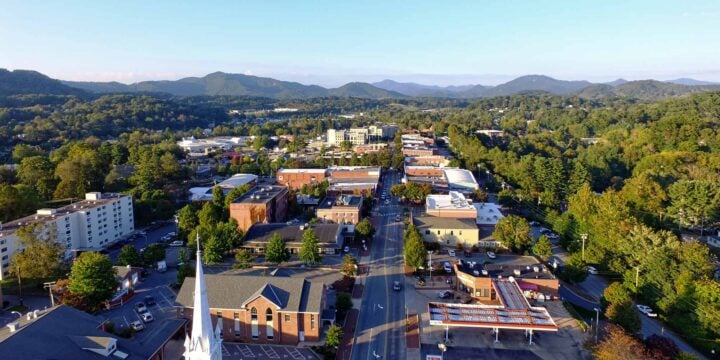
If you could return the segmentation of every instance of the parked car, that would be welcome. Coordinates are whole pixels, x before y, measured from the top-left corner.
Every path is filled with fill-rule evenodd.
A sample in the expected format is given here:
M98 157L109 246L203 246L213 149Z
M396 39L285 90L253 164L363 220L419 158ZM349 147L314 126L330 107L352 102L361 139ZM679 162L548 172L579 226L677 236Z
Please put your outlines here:
M150 312L145 312L147 313L143 313L140 315L143 321L143 322L148 323L154 321L154 318Z
M167 235L167 236L172 237L176 236L176 232L169 232Z
M141 321L137 320L130 323L130 327L135 331L141 331L145 329L145 327Z
M135 304L135 308L136 312L140 314L148 312L146 305L142 302Z
M548 239L550 239L554 240L559 239L559 235L555 233L551 233L553 232L550 233L546 235Z
M156 302L153 296L147 295L149 296L145 296L144 301L144 303L148 306L152 306L156 305Z
M495 253L491 251L487 251L486 254L488 258L492 259L496 259L496 255Z
M452 272L452 267L450 263L448 262L444 262L443 265L443 269L446 273L451 274Z
M394 281L393 284L392 289L395 291L400 291L402 289L401 285L399 281Z
M595 267L591 266L587 266L586 268L589 274L597 275L598 273L597 269Z
M177 240L170 243L169 246L174 247L180 247L184 246L184 242L182 241Z
M345 246L343 250L345 252L343 253L348 253L350 252L350 248L349 246Z
M657 313L654 312L653 309L648 306L639 304L637 304L636 307L640 312L648 316L653 318L658 316Z
M456 255L455 250L450 249L449 251L448 249L448 255L452 257L455 257Z
M396 222L400 222L401 220L401 219L400 215L396 215L395 220Z
M532 227L537 227L542 225L539 222L535 221L530 221L529 224Z
M543 227L543 228L540 229L540 233L546 235L552 232L548 229Z
M450 298L453 296L453 292L448 290L443 290L438 292L438 297L442 299L445 299Z
M385 200L384 204L385 203L387 205L391 204L390 203L390 200Z

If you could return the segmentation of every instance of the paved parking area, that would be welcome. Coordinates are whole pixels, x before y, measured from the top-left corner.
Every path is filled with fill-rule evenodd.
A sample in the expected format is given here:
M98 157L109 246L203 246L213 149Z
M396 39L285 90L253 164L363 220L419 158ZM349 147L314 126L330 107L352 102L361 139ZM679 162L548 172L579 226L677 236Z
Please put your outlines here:
M320 359L314 352L307 348L287 346L269 345L238 343L223 343L223 358L235 360L244 359L254 359L263 360L267 359L290 360L318 360Z

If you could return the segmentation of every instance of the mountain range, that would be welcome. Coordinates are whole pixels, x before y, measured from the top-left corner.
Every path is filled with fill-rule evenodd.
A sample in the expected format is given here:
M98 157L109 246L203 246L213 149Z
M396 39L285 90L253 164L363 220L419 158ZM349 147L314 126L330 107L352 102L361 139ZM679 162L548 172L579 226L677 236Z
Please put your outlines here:
M526 75L496 86L474 85L449 86L445 87L407 82L397 82L389 79L374 83L352 82L337 88L329 88L248 75L217 72L201 77L189 77L176 80L146 81L130 84L115 82L84 82L55 80L36 71L0 69L0 96L6 95L29 94L84 95L111 93L164 93L176 96L199 96L203 95L252 96L282 99L303 99L319 97L353 97L374 99L424 97L457 98L461 99L482 98L520 94L530 92L543 92L558 95L577 96L592 99L607 97L622 97L649 100L686 95L699 92L720 90L720 84L685 78L666 81L649 80L629 81L620 79L604 84L585 81L564 81L541 75Z

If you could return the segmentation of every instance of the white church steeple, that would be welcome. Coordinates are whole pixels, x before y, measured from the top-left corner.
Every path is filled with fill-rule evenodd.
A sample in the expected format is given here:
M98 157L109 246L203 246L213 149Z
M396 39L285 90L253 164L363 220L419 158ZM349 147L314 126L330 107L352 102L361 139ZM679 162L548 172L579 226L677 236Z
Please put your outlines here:
M219 321L217 327L214 332L212 328L212 323L208 301L202 264L199 234L197 240L197 254L194 298L192 330L190 336L186 336L184 356L186 360L222 360L222 354Z

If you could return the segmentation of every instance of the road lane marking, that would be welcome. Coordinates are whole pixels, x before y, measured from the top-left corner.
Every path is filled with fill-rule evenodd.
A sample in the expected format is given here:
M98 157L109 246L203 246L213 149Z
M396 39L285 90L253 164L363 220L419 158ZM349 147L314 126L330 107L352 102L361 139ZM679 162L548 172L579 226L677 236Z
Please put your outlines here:
M236 345L236 346L240 352L241 352L243 357L252 357L252 358L256 357L253 351L246 345Z

